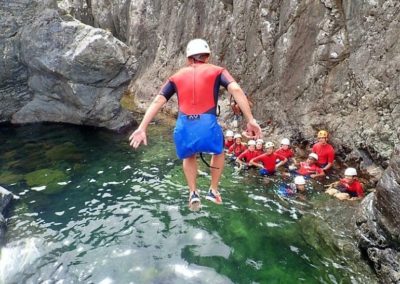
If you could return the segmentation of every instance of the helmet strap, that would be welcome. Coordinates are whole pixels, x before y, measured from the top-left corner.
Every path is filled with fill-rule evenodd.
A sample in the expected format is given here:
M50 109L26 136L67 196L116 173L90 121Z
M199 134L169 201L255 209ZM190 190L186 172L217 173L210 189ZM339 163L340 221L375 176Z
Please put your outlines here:
M208 54L197 54L189 57L192 58L195 64L196 63L205 63L207 60L209 56Z

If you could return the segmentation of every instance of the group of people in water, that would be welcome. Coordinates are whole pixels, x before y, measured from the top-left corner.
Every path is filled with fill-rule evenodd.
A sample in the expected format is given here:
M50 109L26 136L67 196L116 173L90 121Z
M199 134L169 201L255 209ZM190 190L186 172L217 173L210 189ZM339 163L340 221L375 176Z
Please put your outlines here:
M226 69L210 63L211 51L207 42L200 38L189 41L186 50L187 64L167 79L161 88L160 92L153 100L137 128L129 137L130 145L135 149L142 144L147 145L147 128L152 120L173 95L177 95L179 113L173 135L178 158L182 160L182 164L189 191L189 208L194 211L200 208L201 199L199 190L196 183L198 172L197 157L199 153L211 153L210 170L211 179L209 188L206 194L206 199L218 204L222 204L222 198L218 189L225 162L225 149L237 163L244 167L258 167L261 175L273 175L280 166L287 166L290 174L295 175L295 189L300 190L304 186L306 178L318 178L324 176L333 165L334 155L333 147L327 143L328 134L325 130L318 133L319 142L314 145L308 158L305 162L296 163L295 156L288 139L283 139L280 148L275 151L274 144L257 139L262 136L262 130L253 116L251 109L251 104L240 86ZM245 146L240 134L227 133L224 146L224 133L217 120L219 91L220 87L224 87L232 97L235 103L236 109L246 121L246 133L253 133ZM360 198L363 194L362 187L356 178L357 174L354 168L348 168L345 173L345 178L340 181L341 186L334 195L340 198Z
M324 130L319 131L317 135L318 141L311 148L306 161L297 161L294 150L291 146L289 138L282 138L279 148L275 149L274 143L270 141L265 142L261 139L252 139L246 133L240 134L238 133L234 134L232 130L227 130L225 134L225 150L228 156L229 160L237 164L239 170L244 169L255 168L259 170L259 174L263 176L270 176L275 174L278 168L283 167L286 169L281 174L290 177L294 177L293 182L286 185L280 189L280 193L286 196L291 196L296 194L305 192L305 185L308 179L318 179L328 175L334 163L335 155L335 151L332 145L328 143L328 132ZM341 200L352 200L364 198L364 192L363 187L357 177L357 172L355 168L350 167L344 170L344 177L332 184L326 192L336 197ZM249 138L244 144L244 137Z

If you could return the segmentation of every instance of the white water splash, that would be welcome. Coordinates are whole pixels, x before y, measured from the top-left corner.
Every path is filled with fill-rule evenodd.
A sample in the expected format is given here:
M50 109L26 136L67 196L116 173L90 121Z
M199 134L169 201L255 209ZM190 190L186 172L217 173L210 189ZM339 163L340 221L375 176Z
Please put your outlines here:
M42 191L46 189L46 186L39 186L37 187L32 187L31 189L35 191Z
M3 247L1 250L0 259L0 283L13 283L12 279L17 275L23 272L27 267L32 265L36 259L40 257L40 253L38 249L41 245L39 239L35 238L30 238L18 242L10 246Z
M114 283L113 279L112 279L108 277L99 282L99 284L109 284Z
M180 264L175 264L177 265L173 265L174 270L176 274L185 277L183 278L188 278L199 277L199 274L202 272L199 270L190 268L189 266Z

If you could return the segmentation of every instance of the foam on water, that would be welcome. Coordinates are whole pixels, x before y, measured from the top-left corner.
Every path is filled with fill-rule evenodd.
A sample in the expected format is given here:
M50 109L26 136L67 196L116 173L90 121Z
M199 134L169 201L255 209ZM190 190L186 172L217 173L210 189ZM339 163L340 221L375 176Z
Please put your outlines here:
M24 271L29 266L33 264L35 260L39 258L41 254L38 247L42 247L42 243L39 239L35 238L29 238L13 243L12 243L1 249L0 260L0 283L12 283L15 276Z

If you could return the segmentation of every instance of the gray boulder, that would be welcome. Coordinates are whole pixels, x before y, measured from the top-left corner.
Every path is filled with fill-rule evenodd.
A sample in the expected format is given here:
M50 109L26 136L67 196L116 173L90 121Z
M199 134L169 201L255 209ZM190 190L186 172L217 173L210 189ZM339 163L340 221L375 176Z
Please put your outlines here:
M4 188L0 186L0 244L1 246L4 240L6 228L6 220L3 215L10 203L13 198L13 194Z
M4 213L5 210L13 198L13 194L4 188L0 186L0 213Z
M47 121L97 126L117 130L132 123L133 117L128 111L121 109L120 100L137 68L137 64L128 47L105 30L93 28L80 22L58 10L56 1L13 1L2 8L0 23L7 32L0 40L0 44L5 48L5 55L0 62L5 68L0 71L0 94L2 98L0 105L0 120L15 123L27 123ZM21 13L17 14L16 7L21 9Z

